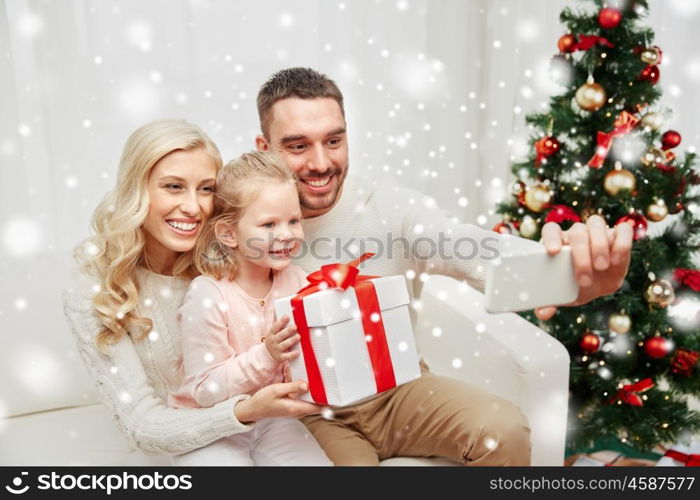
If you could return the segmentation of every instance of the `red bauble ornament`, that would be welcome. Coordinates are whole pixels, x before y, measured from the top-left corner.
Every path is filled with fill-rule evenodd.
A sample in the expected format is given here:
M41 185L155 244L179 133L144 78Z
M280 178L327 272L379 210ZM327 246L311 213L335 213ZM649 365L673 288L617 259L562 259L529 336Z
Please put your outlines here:
M660 77L660 71L658 67L654 65L649 65L644 68L640 74L639 79L643 81L648 81L653 85L657 83Z
M612 29L618 26L622 19L622 13L617 9L611 8L607 7L609 8L604 8L599 11L598 21L600 26L605 29Z
M669 130L662 135L662 149L666 150L677 147L681 142L681 136L678 132L673 130Z
M644 350L647 355L652 358L657 359L663 358L673 350L673 343L669 339L659 336L655 336L648 339L644 342Z
M542 160L556 153L560 149L560 145L559 141L555 138L551 136L547 136L540 139L535 142L536 157L535 161L536 165L541 165Z
M514 228L511 224L504 222L500 222L493 227L493 231L497 232L501 234L513 234L514 232Z
M566 34L559 38L557 45L560 51L564 53L570 53L575 51L576 47L577 41L574 35L570 34Z
M597 351L600 347L601 341L599 336L591 332L587 332L580 338L579 345L582 350L587 353L590 354Z
M669 213L672 214L676 214L683 210L684 206L681 202L675 202L669 206Z
M645 237L648 225L646 218L642 215L638 213L632 213L634 214L629 214L622 217L614 224L617 225L630 221L634 222L634 239L635 241Z
M566 221L570 221L574 223L581 222L581 218L579 216L571 207L564 205L554 205L551 210L547 215L545 219L545 223L550 222L554 222L559 224Z

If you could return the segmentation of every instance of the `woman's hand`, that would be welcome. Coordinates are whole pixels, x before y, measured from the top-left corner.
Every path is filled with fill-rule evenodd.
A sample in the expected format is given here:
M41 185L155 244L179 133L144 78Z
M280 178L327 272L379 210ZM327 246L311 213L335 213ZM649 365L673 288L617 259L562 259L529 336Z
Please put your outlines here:
M271 328L269 333L264 338L264 343L272 358L279 363L292 360L299 356L300 352L297 350L292 351L291 348L300 341L300 335L298 335L296 325L285 326L289 323L289 317L285 315L274 323Z
M274 418L285 417L298 418L306 415L320 413L322 406L296 399L299 394L307 392L309 386L303 381L294 381L287 383L275 383L261 389L248 399L242 400L235 405L234 413L239 422L248 423L267 418Z
M629 268L634 231L632 225L627 223L618 225L610 229L603 218L595 214L588 218L586 224L576 223L568 231L562 231L559 225L552 222L545 224L542 231L542 241L550 255L556 255L561 249L561 245L570 244L576 278L579 286L579 295L575 301L565 306L580 306L596 298L613 293L619 289L623 282ZM555 314L557 307L552 306L535 309L536 316L541 320L548 320Z

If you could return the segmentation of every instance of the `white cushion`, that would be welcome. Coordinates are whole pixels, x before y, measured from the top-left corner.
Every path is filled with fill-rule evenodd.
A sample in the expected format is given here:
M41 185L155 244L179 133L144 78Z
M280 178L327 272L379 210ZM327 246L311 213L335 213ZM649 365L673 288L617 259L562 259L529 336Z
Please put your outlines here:
M38 466L79 465L112 466L137 465L166 465L170 463L168 456L149 456L139 451L131 450L106 409L100 403L80 407L44 412L1 420L0 425L0 465L25 465Z
M0 466L20 465L29 466L163 466L171 465L169 457L164 455L148 455L138 450L131 450L105 408L100 403L86 406L56 410L0 420ZM444 459L398 457L382 461L381 466L422 466L459 465L454 462Z
M0 416L11 416L97 402L93 387L93 382L89 377L77 350L64 316L61 295L62 289L70 285L69 269L75 267L68 252L37 256L24 260L7 259L0 264L3 281L12 285L0 287L0 303L16 305L3 311L0 341L0 378L3 382L0 394Z

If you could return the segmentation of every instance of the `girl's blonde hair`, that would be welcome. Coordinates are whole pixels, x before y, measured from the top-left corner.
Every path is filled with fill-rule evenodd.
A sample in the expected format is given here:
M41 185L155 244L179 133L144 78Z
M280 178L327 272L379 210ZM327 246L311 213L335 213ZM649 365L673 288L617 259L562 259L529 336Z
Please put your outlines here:
M152 329L152 320L136 314L139 292L135 276L136 267L145 264L145 235L142 226L149 211L150 201L148 190L148 182L151 171L158 161L174 151L204 149L214 160L217 171L221 168L222 162L220 153L213 141L197 126L182 120L162 120L149 123L135 130L128 138L123 149L115 188L107 194L94 211L91 227L95 233L77 248L74 255L83 270L99 281L100 291L93 299L94 309L104 328L97 334L97 347L104 351L105 345L117 342L122 335L129 334L137 340L141 339ZM196 274L191 251L180 254L176 261L173 270L174 276L191 280Z
M214 212L212 217L203 229L195 247L194 258L195 268L201 273L219 280L226 276L230 279L234 279L239 265L238 251L217 240L217 226L235 226L242 218L246 208L256 200L265 185L271 181L296 183L297 178L278 156L268 152L249 152L226 164L217 174Z

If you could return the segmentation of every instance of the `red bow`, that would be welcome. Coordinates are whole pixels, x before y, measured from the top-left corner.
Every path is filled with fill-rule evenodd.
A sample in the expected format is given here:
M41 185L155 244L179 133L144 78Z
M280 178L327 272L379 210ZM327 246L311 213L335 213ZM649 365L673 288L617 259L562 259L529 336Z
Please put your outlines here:
M683 285L690 287L693 291L700 291L700 271L688 269L679 268L674 270L673 275L674 279L678 284Z
M376 292L373 284L370 280L379 277L359 275L358 265L375 254L369 252L347 263L336 263L322 266L320 270L306 276L310 284L300 290L291 301L293 314L298 332L308 378L309 390L314 401L320 404L329 404L317 360L312 346L310 332L306 318L303 301L304 297L331 287L345 289L354 287L361 313L361 318L378 393L396 386L393 368Z
M611 48L615 47L610 41L603 37L592 35L578 35L578 42L573 46L573 50L588 50L592 47L597 44Z
M673 373L685 375L686 377L690 377L694 367L700 358L700 352L679 348L676 352L675 356L671 364Z
M634 115L626 111L622 111L615 121L613 130L609 133L597 131L597 144L596 151L593 157L589 160L588 165L594 168L601 168L610 150L614 138L628 133L639 123L640 119Z
M627 404L634 406L643 406L643 402L641 398L637 393L645 391L655 386L651 378L647 378L633 384L624 385L621 389L619 389L614 397L610 400L609 404L612 404L619 400Z
M667 451L664 455L669 457L682 463L686 466L700 466L700 454L686 454L672 449Z

